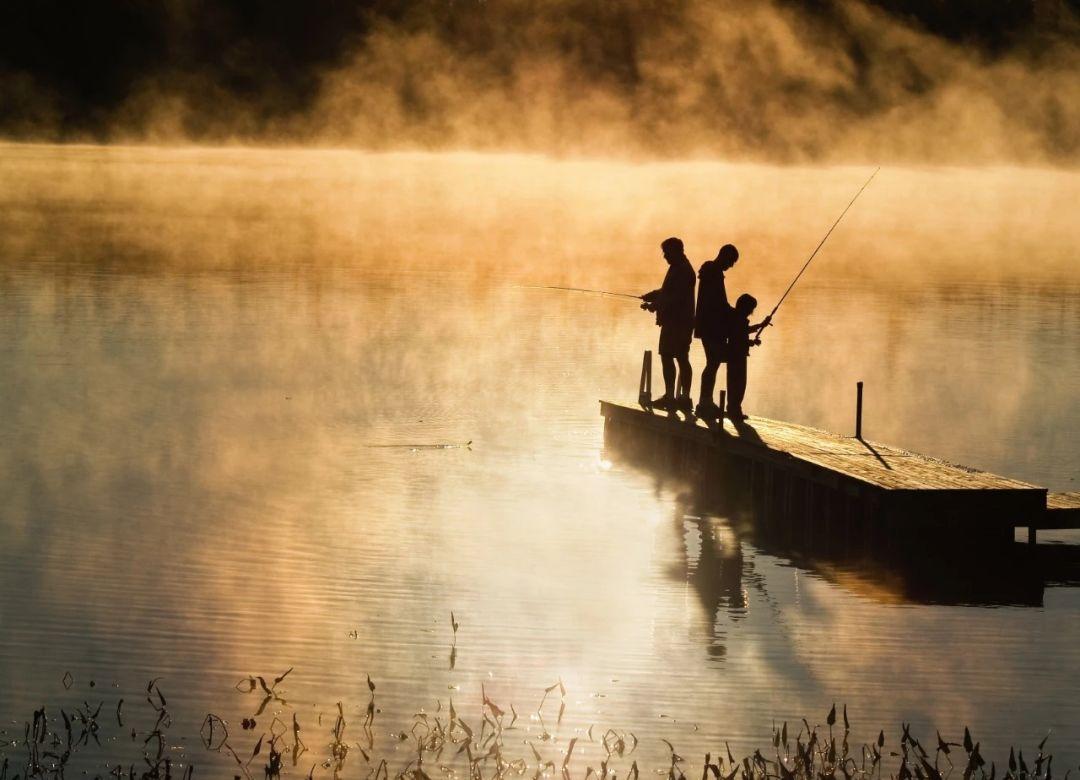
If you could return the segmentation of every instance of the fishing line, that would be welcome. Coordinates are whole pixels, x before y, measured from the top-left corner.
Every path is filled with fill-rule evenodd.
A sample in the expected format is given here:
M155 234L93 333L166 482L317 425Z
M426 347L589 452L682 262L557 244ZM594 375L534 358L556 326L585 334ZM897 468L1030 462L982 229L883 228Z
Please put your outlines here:
M641 300L643 296L595 289L559 286L543 285L518 285L518 287L525 289L541 289L567 291L601 295L606 296Z
M778 309L834 230L854 203L871 182L881 168L877 167L847 205L814 250L808 259L783 294L766 319L771 321L771 319Z

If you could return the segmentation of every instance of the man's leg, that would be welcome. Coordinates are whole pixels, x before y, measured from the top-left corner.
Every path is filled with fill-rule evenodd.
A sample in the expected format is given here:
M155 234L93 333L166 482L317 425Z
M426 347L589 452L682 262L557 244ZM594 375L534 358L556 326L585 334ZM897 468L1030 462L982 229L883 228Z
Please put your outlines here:
M687 403L689 404L690 393L692 384L693 372L689 359L689 349L679 354L677 358L679 369L679 376L680 394L687 399Z
M675 351L672 347L673 332L669 326L661 326L658 346L665 388L663 399L674 402L676 395L675 391L676 381Z
M664 397L673 401L676 397L675 391L676 377L676 362L673 355L661 353L660 360L661 358L662 371L665 387Z
M706 358L706 364L702 372L699 397L699 405L704 408L712 404L716 377L720 365L718 351L712 340L701 339Z

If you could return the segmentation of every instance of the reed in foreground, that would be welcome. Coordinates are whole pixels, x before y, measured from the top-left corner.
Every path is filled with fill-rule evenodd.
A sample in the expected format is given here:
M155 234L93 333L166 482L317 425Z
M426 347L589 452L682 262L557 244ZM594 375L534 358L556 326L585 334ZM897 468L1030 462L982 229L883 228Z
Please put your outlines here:
M965 727L961 742L948 742L938 733L926 744L902 723L896 743L889 743L883 729L870 744L852 744L847 708L832 707L822 725L784 723L773 729L771 743L737 760L727 744L697 765L681 756L670 740L658 739L665 751L652 751L652 764L639 767L639 747L650 736L594 727L567 740L558 737L566 711L566 689L561 680L546 688L536 709L528 715L529 729L522 727L516 707L496 704L481 685L478 716L470 721L462 716L453 700L437 701L433 712L420 710L383 745L376 738L376 683L367 677L368 699L357 724L346 719L346 706L338 702L329 722L318 715L314 724L302 725L280 687L293 670L271 677L252 675L237 682L238 693L253 700L249 715L234 723L208 712L199 730L203 755L191 756L175 752L176 737L168 735L174 721L158 679L148 682L142 713L148 715L141 728L125 725L124 701L85 703L72 709L37 710L25 724L21 740L6 734L0 750L0 780L59 779L77 771L94 772L86 763L104 760L104 774L122 780L193 780L198 761L212 777L230 765L233 778L354 777L369 780L430 780L435 777L499 780L523 776L569 780L638 780L643 772L680 780L700 774L701 780L859 780L1053 780L1053 756L1045 753L1046 738L1038 746L1033 761L1011 748L1006 768L984 760L981 747ZM121 737L104 735L114 722ZM112 755L127 742L127 757Z

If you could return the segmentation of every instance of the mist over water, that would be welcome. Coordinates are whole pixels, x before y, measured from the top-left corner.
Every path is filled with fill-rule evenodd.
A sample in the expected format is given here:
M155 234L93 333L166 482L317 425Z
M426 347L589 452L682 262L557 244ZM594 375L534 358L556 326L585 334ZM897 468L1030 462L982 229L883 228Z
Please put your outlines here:
M1080 599L1076 587L1040 584L1035 602L911 597L890 579L789 558L739 535L737 520L700 506L686 486L603 453L597 398L632 399L643 349L655 347L653 320L631 302L527 288L552 283L638 293L658 285L664 270L658 242L679 234L696 266L730 240L743 256L728 278L729 292L752 291L766 311L870 170L860 167L782 167L685 162L632 164L507 155L33 146L0 146L0 554L0 723L22 722L34 708L92 696L142 701L147 680L159 674L194 763L229 770L224 758L189 749L208 710L239 722L253 704L231 686L247 674L276 675L290 667L290 703L312 727L341 700L355 712L367 702L366 674L379 684L381 741L439 698L478 703L481 682L496 701L527 713L559 676L570 690L558 750L593 724L635 731L643 767L667 764L666 738L693 762L729 741L738 752L766 745L772 721L823 718L832 701L847 702L858 740L913 720L920 733L956 739L967 724L1001 767L1009 744L1035 746L1048 729L1061 771L1080 762L1076 676ZM833 236L751 357L747 411L850 433L855 381L867 382L867 437L1062 490L1076 490L1080 421L1080 265L1076 264L1078 175L1044 169L884 168ZM454 669L449 668L451 609L461 623ZM471 442L472 450L382 447ZM582 742L581 772L597 749Z

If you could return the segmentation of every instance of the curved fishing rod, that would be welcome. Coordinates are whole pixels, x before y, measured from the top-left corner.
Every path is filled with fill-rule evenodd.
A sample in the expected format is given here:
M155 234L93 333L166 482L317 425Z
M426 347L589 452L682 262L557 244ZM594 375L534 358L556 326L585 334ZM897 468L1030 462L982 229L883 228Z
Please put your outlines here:
M854 203L870 183L880 169L879 165L873 172L847 205L813 251L810 256L764 321L771 326L771 320L781 305L834 230Z
M545 289L595 294L612 297L627 298L637 300L642 300L642 296L616 292L594 289L544 285L520 285L525 289Z

